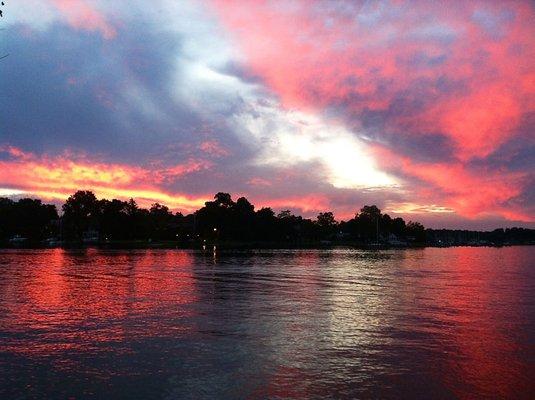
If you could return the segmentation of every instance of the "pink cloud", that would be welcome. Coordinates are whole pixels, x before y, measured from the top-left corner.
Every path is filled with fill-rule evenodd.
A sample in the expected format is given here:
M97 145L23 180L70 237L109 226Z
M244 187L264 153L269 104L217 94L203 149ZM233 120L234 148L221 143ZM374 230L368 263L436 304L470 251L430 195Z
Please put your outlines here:
M387 132L397 135L399 142L410 139L414 143L424 135L445 135L452 143L452 162L421 163L404 156L401 170L390 171L425 182L427 187L443 194L444 198L428 204L445 204L463 215L473 217L489 211L510 219L534 220L520 210L510 211L505 204L520 194L527 174L488 168L484 172L471 170L471 162L485 159L514 137L525 117L535 109L535 8L527 1L498 2L457 2L446 10L440 2L377 2L370 6L352 2L296 1L291 3L255 1L213 1L213 9L244 55L251 74L260 78L286 107L318 112L328 109L341 110L342 120L359 123L366 115L378 115L382 120L380 135ZM390 147L392 158L401 159L395 147ZM408 189L420 194L425 190L415 185Z
M383 160L383 167L392 171L399 171L407 176L417 179L426 184L415 187L415 197L427 204L440 204L456 211L459 215L470 218L486 215L498 215L506 219L527 222L535 222L535 216L526 213L517 206L510 204L513 199L521 194L529 177L529 173L523 172L511 172L500 170L490 170L486 168L470 168L460 163L418 162L406 157L398 156L386 148L375 147L375 152L378 158Z
M199 146L200 150L210 155L217 157L222 157L227 156L231 153L217 141L215 140L209 140L202 142Z
M386 6L382 13L380 22L372 26L359 20L351 13L343 13L327 2L298 1L285 8L281 3L214 1L216 10L244 53L253 72L261 77L288 107L317 108L345 103L352 112L387 109L400 94L404 94L425 79L448 79L465 82L464 93L435 91L435 100L418 112L401 116L408 131L423 131L439 130L452 137L458 148L458 155L463 159L486 156L511 136L523 113L533 108L535 44L532 39L535 35L535 27L531 22L535 16L533 8L520 2L509 2L501 8L496 4L471 2L456 5L456 10L446 13L440 5L400 2ZM504 25L505 35L498 40L492 37L474 21L472 15L481 8L496 14L510 10L515 13L515 21ZM423 61L415 61L419 56Z
M66 20L70 26L76 29L92 31L101 33L105 39L113 39L116 35L116 29L106 20L105 16L86 0L50 0Z
M247 181L247 184L252 186L255 187L267 187L272 186L272 183L268 180L262 178L256 177L254 177Z
M196 172L206 170L212 167L214 165L212 163L204 160L196 160L190 159L183 163L174 165L170 167L162 168L153 172L153 176L156 182L161 183L174 180L177 178Z

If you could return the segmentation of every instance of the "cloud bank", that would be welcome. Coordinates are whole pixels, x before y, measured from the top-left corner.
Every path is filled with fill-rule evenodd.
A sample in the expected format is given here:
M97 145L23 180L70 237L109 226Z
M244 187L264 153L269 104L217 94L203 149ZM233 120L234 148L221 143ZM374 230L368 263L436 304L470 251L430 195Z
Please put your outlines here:
M93 189L102 197L137 197L148 203L158 201L188 212L220 190L246 196L259 205L271 205L313 215L321 210L333 210L340 219L350 217L362 204L376 203L385 210L435 226L489 227L534 224L535 111L535 10L531 2L459 2L450 7L428 2L266 1L146 2L137 1L22 0L5 8L3 51L11 53L1 64L0 185L3 193L31 193L58 200L75 189Z

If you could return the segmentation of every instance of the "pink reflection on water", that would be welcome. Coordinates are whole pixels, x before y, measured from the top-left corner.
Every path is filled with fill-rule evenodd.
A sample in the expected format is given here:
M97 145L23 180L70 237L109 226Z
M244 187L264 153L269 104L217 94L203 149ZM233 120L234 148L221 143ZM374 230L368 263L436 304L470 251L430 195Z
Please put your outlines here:
M526 265L526 260L517 259L523 253L517 252L512 248L485 250L495 253L490 264L488 255L482 260L481 249L472 247L459 247L445 250L439 249L429 249L425 251L435 253L432 258L437 259L437 255L442 251L444 256L442 263L432 267L447 275L438 277L433 273L427 273L420 280L420 288L431 288L425 297L427 304L420 309L428 309L431 304L434 309L443 311L434 315L447 329L442 330L444 350L452 345L452 350L445 351L443 362L437 372L437 379L442 380L458 399L473 399L475 395L490 398L526 398L527 393L534 393L535 385L534 366L527 363L519 356L528 349L518 347L519 340L511 329L509 321L525 320L528 316L521 314L522 307L515 306L522 302L521 293L523 272L516 270Z
M127 380L133 394L148 386L139 379L144 376L158 389L170 379L174 390L224 389L233 394L248 386L250 398L348 398L403 398L423 398L422 393L461 398L528 398L535 380L529 328L532 324L533 254L526 249L478 249L456 248L397 251L315 251L275 252L256 257L219 254L214 264L212 255L182 251L110 251L82 250L8 251L0 253L0 352L6 355L7 376L21 388L40 368L53 366L56 385L73 390L66 376L85 381L100 380L99 394L107 393L111 381L118 391ZM49 380L44 373L39 380Z
M191 328L172 322L191 315L185 306L198 300L192 270L193 263L191 253L174 251L156 251L121 253L105 252L92 249L72 251L59 249L44 252L28 253L13 272L16 277L4 287L3 311L0 316L0 327L12 337L2 343L2 349L11 353L39 356L68 351L103 351L103 345L135 339L137 335L162 336L181 333ZM172 319L165 321L152 318L161 309L172 308L176 310L164 312ZM9 262L9 253L3 257Z

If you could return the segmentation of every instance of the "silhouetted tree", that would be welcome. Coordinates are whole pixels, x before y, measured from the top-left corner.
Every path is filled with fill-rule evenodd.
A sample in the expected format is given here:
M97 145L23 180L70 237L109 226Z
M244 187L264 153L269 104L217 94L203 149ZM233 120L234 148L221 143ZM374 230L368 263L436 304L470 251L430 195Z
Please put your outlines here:
M254 206L244 197L240 197L233 206L233 215L231 219L230 233L234 234L236 238L241 240L248 239L252 237L255 221Z
M10 199L0 197L0 239L8 239L11 235L15 234L15 218L14 201Z
M318 214L316 221L317 227L319 228L316 236L320 239L322 238L327 239L325 238L330 238L335 234L337 227L336 221L332 212L324 212Z
M281 210L277 216L277 227L278 239L286 242L290 242L294 241L298 238L300 233L299 218L293 215L290 210Z
M280 214L277 214L277 218L280 220L282 219L291 218L292 216L292 214L290 210L283 210L278 213Z
M230 238L233 212L234 203L228 193L219 192L214 197L214 201L209 201L204 204L206 205L196 212L197 226L202 236L213 238L216 236L221 239L225 239Z
M25 198L15 201L5 198L0 198L0 239L8 239L13 236L18 235L31 240L40 240L57 233L57 225L52 224L58 220L58 215L55 205L43 204L41 200L35 199Z
M127 236L129 227L128 221L129 217L127 208L129 203L115 199L110 201L105 199L99 201L98 205L99 209L98 214L98 224L101 234L107 239L114 239L118 240L123 239Z
M410 221L409 222L406 227L406 233L408 238L413 238L415 242L420 243L424 243L426 238L425 229L421 223Z
M321 227L332 227L336 225L336 222L334 216L332 212L324 212L317 215L317 224Z
M149 213L149 215L152 225L152 229L151 236L155 239L172 239L173 233L170 229L170 225L173 220L173 214L169 210L167 206L160 205L159 203L156 203L151 206Z
M402 218L398 217L392 220L391 228L393 233L397 236L400 237L404 237L405 235L406 226L405 222Z
M236 211L238 215L245 215L250 216L254 214L254 206L244 197L240 197L236 202L235 207L235 211Z
M230 208L234 205L234 203L231 198L231 195L228 193L218 192L214 197L215 201L214 201L216 205L221 207Z
M255 220L256 220L254 237L258 240L265 241L273 241L277 239L277 230L276 226L277 220L274 212L271 208L265 207L258 210L255 214Z
M368 241L376 241L378 234L378 225L381 218L381 212L379 208L374 205L370 206L366 205L367 206L362 207L359 214L357 215L358 225L357 223L358 228L359 236L364 239Z
M76 193L69 197L63 206L63 220L64 234L66 239L81 240L84 232L90 229L98 229L97 225L99 220L99 203L93 192L89 191L77 191Z

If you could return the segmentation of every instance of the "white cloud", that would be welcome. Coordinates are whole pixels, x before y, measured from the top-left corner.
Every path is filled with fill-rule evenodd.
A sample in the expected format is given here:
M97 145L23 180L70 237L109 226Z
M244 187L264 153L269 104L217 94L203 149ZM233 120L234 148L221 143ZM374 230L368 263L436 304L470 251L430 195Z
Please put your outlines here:
M366 150L365 144L344 127L315 116L303 112L283 110L275 100L268 101L256 102L251 110L235 116L235 123L238 131L245 131L255 138L261 149L258 155L257 162L261 164L288 165L314 161L324 166L329 183L338 188L359 188L392 187L397 186L396 180L378 169L373 158Z

